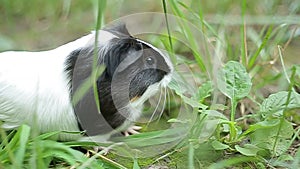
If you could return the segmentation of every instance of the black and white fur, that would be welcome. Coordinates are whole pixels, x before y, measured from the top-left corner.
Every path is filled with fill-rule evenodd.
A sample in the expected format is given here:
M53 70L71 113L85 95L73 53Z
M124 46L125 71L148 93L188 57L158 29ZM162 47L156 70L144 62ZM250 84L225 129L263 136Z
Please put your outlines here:
M98 31L99 34L97 43L95 46L95 32L85 36L52 50L38 52L16 51L9 51L0 53L0 119L2 122L2 128L7 129L14 129L24 123L37 127L43 133L53 131L75 131L86 130L82 125L83 118L92 116L91 113L100 114L102 121L94 121L101 124L92 124L98 129L91 132L91 136L102 135L109 135L107 130L101 130L102 122L108 124L113 130L125 125L135 120L140 116L143 102L156 93L161 85L165 86L170 81L170 77L173 70L170 60L159 50L150 44L141 40L131 36L124 25L120 25L115 27ZM90 74L94 51L96 51L98 65L105 65L105 70L97 80L97 91L99 96L100 108L100 112L90 112L96 109L91 108L95 99L87 94L77 105L72 105L72 99L74 92ZM76 140L82 137L81 135L67 134L59 134L59 140ZM129 91L124 93L127 85Z

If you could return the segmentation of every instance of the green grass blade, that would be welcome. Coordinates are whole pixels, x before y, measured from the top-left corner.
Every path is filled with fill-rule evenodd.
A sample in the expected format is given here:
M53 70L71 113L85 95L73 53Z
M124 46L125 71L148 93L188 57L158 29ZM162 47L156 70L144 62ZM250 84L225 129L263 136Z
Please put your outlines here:
M204 26L208 28L208 29L212 34L213 35L218 38L219 38L217 33L213 27L214 26L211 26L208 22L204 20L203 15L201 11L200 10L198 15L193 12L191 8L186 5L185 3L178 1L179 6L180 5L191 13L196 19L200 20L203 25ZM203 27L202 30L204 30Z
M257 49L253 56L251 56L248 64L248 69L254 68L253 67L261 51L267 44L267 42L268 42L273 29L273 25L269 26L269 27L265 36L262 43L258 49L258 51Z
M247 51L246 34L246 24L245 20L244 16L245 18L246 8L246 0L242 0L242 23L240 27L241 37L241 57L242 63L245 67L247 64Z
M173 51L173 46L171 36L172 38L171 34L168 20L168 16L167 12L166 1L164 0L162 0L163 8L165 16L166 26L167 26L168 38L170 46L170 47L172 54L174 50Z
M106 0L98 0L98 11L96 25L96 29L94 45L95 45L93 54L93 58L92 75L93 75L92 77L93 91L97 107L99 113L100 111L100 105L98 93L97 84L96 82L98 78L97 74L99 74L97 70L98 58L97 52L98 48L95 46L98 46L98 39L99 33L98 31L101 27L101 25L103 21L104 16L103 14L105 10L106 4Z
M178 21L178 22L183 34L186 38L188 41L194 57L200 69L205 72L206 71L206 67L204 62L203 57L200 53L198 48L199 48L195 38L194 37L190 29L184 20L186 19L184 15L179 8L177 4L177 0L175 3L175 0L171 0L168 2L170 2L172 9L175 14L176 15L181 18L183 19L179 20Z
M18 132L20 132L19 143L17 150L15 155L16 161L15 167L20 168L22 166L24 159L26 151L27 144L30 136L30 131L31 131L29 126L25 125L24 125L19 128Z

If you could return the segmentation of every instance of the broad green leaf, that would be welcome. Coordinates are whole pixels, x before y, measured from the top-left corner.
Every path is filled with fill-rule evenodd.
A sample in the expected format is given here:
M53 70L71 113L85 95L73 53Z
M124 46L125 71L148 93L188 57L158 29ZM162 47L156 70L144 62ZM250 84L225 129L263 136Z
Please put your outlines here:
M288 149L289 145L289 141L292 137L294 130L292 124L284 119L282 119L283 121L281 122L277 119L273 120L270 121L272 122L262 123L260 124L267 124L266 126L261 125L259 129L258 126L255 131L251 134L250 135L250 140L251 144L255 145L262 149L267 150L271 153L275 153L275 155L279 155L283 153ZM275 152L272 152L274 147L275 147ZM268 123L270 123L269 127Z
M242 147L238 145L235 145L235 149L242 154L246 156L256 156L258 151L259 151L262 149L254 145L250 144L246 144Z
M212 143L212 147L216 150L224 150L228 148L229 148L229 146L220 142L216 140L215 139Z
M243 136L247 135L249 135L247 134L257 131L255 130L269 128L277 126L280 122L280 120L278 119L272 119L270 120L265 120L252 125L250 125L250 126L243 134Z
M225 64L224 68L223 68L218 72L218 76L217 80L218 84L218 88L222 93L228 97L233 100L238 100L242 98L247 96L249 93L252 85L251 80L244 66L241 64L235 61L229 61L229 62Z
M288 92L286 91L282 91L274 94L272 94L266 99L265 99L260 107L260 112L265 115L273 115L274 113L278 113L279 115L283 115L282 114L285 109L287 110L291 109L300 108L300 95L292 90L289 100L288 104L287 102L288 96Z

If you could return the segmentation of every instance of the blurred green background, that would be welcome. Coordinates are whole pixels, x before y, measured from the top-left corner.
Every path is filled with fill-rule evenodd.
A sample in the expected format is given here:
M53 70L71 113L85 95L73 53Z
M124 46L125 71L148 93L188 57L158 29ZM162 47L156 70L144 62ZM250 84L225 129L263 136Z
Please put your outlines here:
M191 38L190 41L196 41L196 44L208 43L212 45L216 56L224 63L230 60L240 61L245 66L251 78L253 86L250 95L238 105L238 116L247 119L234 124L241 128L246 129L256 121L260 121L256 117L259 111L259 106L266 97L273 93L284 90L288 91L288 84L283 72L283 65L280 61L278 46L281 46L282 55L289 74L292 65L299 66L300 62L299 56L300 52L300 0L220 0L173 0L177 3L170 6L170 1L166 0L168 13L179 15L199 28L207 38L208 42L203 42L197 39ZM21 50L38 51L51 49L88 34L94 29L96 24L98 0L0 0L0 51L13 50ZM109 0L104 11L104 25L123 16L144 12L164 12L161 0ZM187 64L191 69L196 68L193 73L202 75L203 81L212 80L200 71L191 51L182 50L182 46L174 40L174 46L176 54L180 54L188 58ZM180 148L175 152L184 157L175 156L173 160L177 164L170 162L170 166L187 166L187 155L182 153ZM223 114L228 115L230 104L226 99L223 105L212 105L209 99L205 104L212 109L221 109ZM299 110L297 110L288 117L295 130L299 131ZM195 159L212 158L216 153L207 154L203 151L194 151L201 155L195 155ZM297 72L295 78L296 83L295 88L299 93L300 79L299 72ZM296 139L291 148L299 150L299 140ZM236 157L234 153L229 151L224 154L225 158ZM249 164L250 168L255 168L259 166ZM182 29L180 33L184 34L186 30ZM242 145L249 140L243 140ZM251 58L255 58L251 64ZM197 87L201 88L201 82Z
M0 0L0 12L1 16L0 23L0 51L13 49L18 50L41 50L50 49L87 34L95 28L95 20L97 12L97 0L52 0L48 1L38 0ZM227 36L232 45L239 45L240 41L239 25L235 23L230 16L241 16L241 1L237 0L226 0L222 1L202 0L197 1L187 0L183 0L184 4L190 4L191 8L197 13L201 13L207 22L216 28L220 26L224 26L228 29ZM163 12L162 2L158 0L111 0L107 2L107 7L105 11L105 22L107 23L120 17L135 13L144 12ZM299 14L300 0L265 0L257 1L247 1L246 11L246 15L254 17L265 16L287 16ZM300 44L299 39L294 39L292 45L286 53L293 55L299 53L297 49L292 47ZM251 26L255 29L261 29L263 24L273 22L263 19L255 21ZM186 15L187 19L191 18L189 21L198 24L199 20L193 19L185 8L180 8ZM210 36L209 31L206 35ZM215 16L219 16L217 20ZM286 38L289 38L287 33ZM298 36L300 31L298 30Z
M0 0L0 11L1 15L0 24L0 51L12 49L23 50L41 50L50 49L80 37L88 33L95 28L95 21L97 13L97 0L52 0L48 1L38 0ZM162 8L159 1L143 0L111 0L107 2L107 7L105 13L105 21L108 22L129 14L133 13L151 11L158 11L162 12Z

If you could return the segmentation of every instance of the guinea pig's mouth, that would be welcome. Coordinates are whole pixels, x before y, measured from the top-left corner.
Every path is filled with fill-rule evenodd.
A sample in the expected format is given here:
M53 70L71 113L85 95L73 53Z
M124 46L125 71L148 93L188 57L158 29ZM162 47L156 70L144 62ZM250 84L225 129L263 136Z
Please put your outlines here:
M166 88L170 82L172 78L172 73L170 72L166 75L165 75L161 81L153 84L149 86L145 92L144 92L142 96L135 96L130 99L130 104L135 108L137 108L143 105L143 103L147 100L152 96L159 92L162 88Z
M160 83L161 87L165 88L165 87L169 86L167 85L171 82L172 76L172 72L169 73L164 77Z

